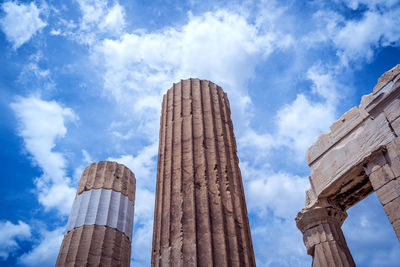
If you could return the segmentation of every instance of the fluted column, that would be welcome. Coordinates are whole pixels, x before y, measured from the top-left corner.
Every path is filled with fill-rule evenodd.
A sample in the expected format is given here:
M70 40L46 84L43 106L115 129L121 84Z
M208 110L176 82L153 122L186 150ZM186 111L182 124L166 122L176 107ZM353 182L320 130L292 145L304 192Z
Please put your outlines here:
M57 260L56 266L130 266L130 261L134 206L135 192L135 185L136 181L134 175L128 168L121 164L115 162L101 161L90 165L84 171L81 178L66 229L67 232L64 237Z
M309 209L304 209L297 214L296 219L296 224L303 234L304 243L307 249L307 253L313 257L312 266L315 267L349 267L347 266L355 267L355 264L346 242L345 238L341 229L341 226L347 216L346 212L340 209L330 205L322 207L316 207Z
M154 228L153 235L152 266L255 266L254 256L242 182L236 151L236 145L230 113L229 103L226 95L220 87L211 82L197 79L187 79L175 84L164 96L162 107L158 164Z

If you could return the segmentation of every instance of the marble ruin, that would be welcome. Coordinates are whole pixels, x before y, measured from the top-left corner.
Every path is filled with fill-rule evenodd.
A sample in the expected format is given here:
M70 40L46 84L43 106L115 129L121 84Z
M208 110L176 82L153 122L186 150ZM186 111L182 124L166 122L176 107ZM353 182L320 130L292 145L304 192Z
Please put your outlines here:
M347 245L341 227L347 216L346 210L360 201L372 192L376 193L390 221L399 240L400 240L400 79L400 65L397 66L380 77L371 94L363 96L359 107L354 107L346 113L330 127L330 131L321 134L313 145L308 149L306 157L311 171L310 178L311 188L306 191L306 207L300 211L296 217L297 226L301 230L307 251L313 258L312 266L356 266Z
M220 87L209 81L190 78L177 83L164 95L161 114L151 266L256 266L240 169L238 163L236 144L227 96ZM329 132L322 133L313 145L308 149L306 157L311 171L310 178L311 188L306 191L306 206L295 216L296 224L301 231L308 254L313 257L312 267L356 266L345 240L341 227L347 216L346 210L351 207L371 193L375 191L400 241L400 64L380 77L372 93L363 97L360 106L352 108L331 126ZM56 266L129 266L130 262L136 180L133 173L126 167L115 162L101 161L90 165L84 171L81 178L57 261Z
M133 221L136 179L134 175L128 168L121 164L115 162L101 161L90 165L84 171L81 178L66 229L66 233L61 246L57 261L56 266L129 266L130 264Z
M220 87L211 82L197 79L187 79L173 85L164 97L162 105L159 149L153 241L151 266L255 266L255 261L240 170L238 164L235 140L227 96Z

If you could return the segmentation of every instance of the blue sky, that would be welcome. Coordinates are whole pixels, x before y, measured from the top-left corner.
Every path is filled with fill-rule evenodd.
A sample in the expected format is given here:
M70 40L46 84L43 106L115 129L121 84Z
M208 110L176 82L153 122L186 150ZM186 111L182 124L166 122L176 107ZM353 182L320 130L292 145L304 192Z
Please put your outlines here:
M306 148L342 114L359 103L362 95L370 93L379 76L400 62L400 2L391 0L276 1L110 1L97 0L43 1L3 1L0 7L0 155L2 174L0 192L0 266L54 266L81 171L91 162L109 159L125 164L136 174L137 181L132 266L149 266L150 260L160 108L162 96L174 82L191 77L211 80L224 88L230 100L256 258L257 266L310 266L311 258L306 253L301 234L295 226L294 217L304 205L309 170L304 157ZM349 210L343 230L357 266L394 266L400 262L400 245L377 197L373 194Z

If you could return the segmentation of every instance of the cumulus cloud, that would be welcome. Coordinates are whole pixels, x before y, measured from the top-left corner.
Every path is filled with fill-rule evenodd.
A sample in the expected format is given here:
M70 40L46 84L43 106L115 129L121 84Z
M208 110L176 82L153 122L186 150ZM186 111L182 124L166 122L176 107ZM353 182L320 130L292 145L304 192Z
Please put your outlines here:
M376 48L394 45L398 45L400 40L400 23L398 19L400 12L400 7L383 13L375 11L373 12L369 11L365 12L361 20L357 21L348 21L344 27L334 34L333 40L335 44L339 49L338 54L346 65L349 60L353 61L359 59L371 60L374 54Z
M13 43L13 49L18 49L22 45L31 39L31 37L47 25L40 17L40 8L39 10L33 1L29 4L20 4L13 2L6 2L1 5L1 7L6 14L0 21L1 28L6 35L8 41Z
M308 178L295 175L288 173L282 171L275 173L266 165L251 166L248 161L241 164L241 169L246 180L246 192L248 206L249 210L258 213L262 216L270 212L270 214L288 220L292 220L305 203L305 191L309 186Z
M63 228L57 228L57 229L50 231L45 230L41 232L41 236L38 242L32 250L22 255L19 259L19 263L25 266L39 267L44 266L54 266L56 262L57 256L62 242L63 236Z
M271 150L283 147L289 151L298 162L303 162L305 157L306 150L318 136L323 131L329 130L329 126L334 122L337 116L336 110L340 96L337 91L338 83L335 77L335 70L330 70L319 64L317 64L309 68L305 78L311 82L310 90L306 93L302 93L298 94L293 102L284 105L277 111L274 119L275 129L273 133L261 133L249 128L239 139L240 141L239 145L243 148L246 155L254 157L266 157ZM246 153L247 149L251 149L250 153ZM257 151L256 155L251 151Z
M8 256L19 249L18 241L26 240L31 237L31 231L30 226L25 223L21 221L18 221L18 224L14 224L9 221L0 221L0 259L7 260Z
M352 18L347 18L337 12L327 9L320 10L314 13L313 18L314 22L317 26L315 30L305 37L303 41L309 45L314 45L323 43L331 45L339 59L338 65L345 67L356 65L356 63L364 62L370 62L378 49L390 46L398 46L400 42L400 23L398 19L400 12L400 7L394 4L398 1L362 0L361 1L353 0L351 1L345 1L348 6L353 9L363 8L359 15Z
M194 77L210 80L220 85L228 92L233 108L238 117L248 115L248 109L251 102L246 90L246 82L254 75L255 67L260 58L266 57L276 49L280 49L280 44L284 38L278 33L271 31L260 31L256 25L249 23L245 17L236 13L221 10L214 12L208 12L198 16L190 15L187 24L173 28L165 28L155 33L148 33L143 31L135 33L126 33L119 40L106 39L95 47L93 57L99 64L105 67L104 89L113 95L118 103L129 103L132 112L138 117L139 127L146 134L157 135L161 94L174 83L184 78ZM241 122L245 125L246 121L242 118Z
M65 121L72 121L78 118L71 109L63 107L58 103L54 101L46 101L34 96L24 98L20 97L10 106L14 111L19 122L19 128L18 133L24 140L25 149L32 155L33 162L39 166L43 171L43 175L35 180L39 195L39 202L47 209L55 208L64 215L69 213L75 191L70 185L70 178L66 177L66 161L62 153L54 151L56 140L65 136L67 132L65 125Z

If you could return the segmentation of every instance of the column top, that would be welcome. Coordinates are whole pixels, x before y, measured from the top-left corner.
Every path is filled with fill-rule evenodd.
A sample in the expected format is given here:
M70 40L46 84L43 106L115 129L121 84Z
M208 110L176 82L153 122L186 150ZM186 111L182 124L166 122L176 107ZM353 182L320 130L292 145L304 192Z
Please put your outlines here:
M296 224L299 229L303 233L307 230L319 224L326 222L333 222L339 224L340 227L347 217L347 213L341 209L332 205L325 206L319 206L310 208L302 209L297 215L295 219L296 220Z
M120 193L126 196L134 203L135 195L136 179L134 174L129 168L122 164L116 162L110 161L98 161L100 162L93 163L85 168L84 172L83 172L78 186L77 195L89 190L94 189L109 189Z

